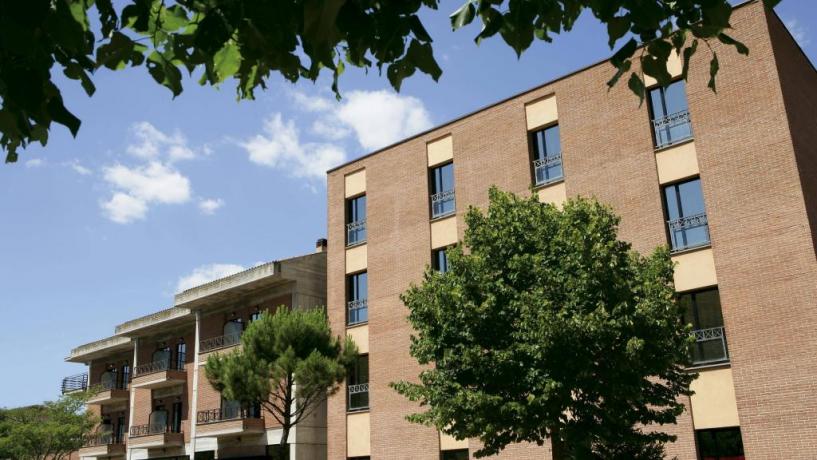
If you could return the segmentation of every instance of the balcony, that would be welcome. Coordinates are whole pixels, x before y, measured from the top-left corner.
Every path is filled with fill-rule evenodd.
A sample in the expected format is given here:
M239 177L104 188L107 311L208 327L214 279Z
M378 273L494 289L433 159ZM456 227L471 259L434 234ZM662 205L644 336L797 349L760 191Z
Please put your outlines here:
M71 393L84 391L88 389L88 376L87 372L82 374L78 374L66 377L62 380L61 389L61 394L65 395Z
M366 323L368 320L368 307L367 298L354 300L347 302L347 325L350 326Z
M729 357L725 334L724 327L715 327L713 328L701 329L693 331L695 342L693 346L692 361L693 366L696 367L719 364L729 362Z
M432 219L440 218L454 213L456 209L455 202L455 191L453 189L433 194L430 198L431 203Z
M366 219L357 221L346 224L347 239L346 244L348 246L352 246L365 243L366 241Z
M90 391L92 395L88 400L86 404L93 405L100 405L113 404L127 401L129 398L128 381L123 382L105 382L90 386Z
M134 368L134 376L131 385L134 388L154 389L167 387L184 384L187 379L187 374L184 368L183 358L177 361L163 360L139 365Z
M222 438L246 435L259 435L265 432L264 420L260 415L260 410L244 409L212 409L198 412L196 422L197 426L196 437L211 437Z
M236 334L231 334L205 339L200 341L199 353L202 354L208 353L233 347L239 345L241 342L241 333Z
M126 448L121 435L110 432L104 432L90 436L79 450L79 457L95 457L99 458L120 457L126 454Z
M655 144L656 149L662 149L692 138L693 136L690 115L688 110L683 110L678 112L670 114L666 116L657 118L652 121L655 137Z
M543 158L537 159L533 161L535 181L535 187L544 186L558 181L563 179L562 158L561 154L549 156Z
M703 213L681 217L667 222L671 240L671 248L673 252L678 252L710 245L710 239L707 215Z
M369 383L361 383L359 384L348 385L347 389L348 393L348 411L361 411L369 409Z
M129 448L157 448L180 447L184 445L184 436L182 432L166 424L148 424L130 427L128 444Z

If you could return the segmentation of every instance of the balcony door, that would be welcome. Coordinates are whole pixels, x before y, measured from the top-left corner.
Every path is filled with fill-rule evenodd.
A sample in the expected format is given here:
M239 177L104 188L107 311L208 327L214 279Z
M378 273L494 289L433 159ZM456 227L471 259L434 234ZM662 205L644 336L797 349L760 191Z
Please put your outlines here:
M169 368L171 361L172 357L172 353L170 347L163 347L155 351L152 356L152 362L156 364L161 369L165 370Z

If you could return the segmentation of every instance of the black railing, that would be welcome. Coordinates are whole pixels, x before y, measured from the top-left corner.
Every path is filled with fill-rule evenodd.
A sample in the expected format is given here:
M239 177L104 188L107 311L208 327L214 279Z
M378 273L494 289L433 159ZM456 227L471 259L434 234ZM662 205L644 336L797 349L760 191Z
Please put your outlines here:
M346 224L347 236L347 246L350 246L364 243L366 240L366 220L362 219L357 221Z
M160 424L149 424L132 426L129 431L129 437L133 438L138 437L167 433L179 433L181 432L180 428L164 423Z
M241 334L239 333L237 334L232 334L209 338L200 341L200 348L199 353L204 353L215 350L234 346L240 344Z
M563 179L562 158L561 154L540 158L533 161L535 177L535 185L538 186L546 185L557 181Z
M455 201L455 192L453 189L431 195L430 199L431 203L432 218L439 218L454 213L456 208Z
M127 390L129 386L130 380L128 377L126 380L117 379L113 381L102 381L94 384L90 384L89 388L94 392L98 392L112 390Z
M197 424L206 424L215 423L232 420L253 419L261 419L259 407L251 407L249 408L223 408L200 411L197 414Z
M689 139L693 137L690 115L688 110L683 110L678 112L654 119L653 124L656 148L660 148L667 147L685 140Z
M78 391L83 391L87 390L88 386L88 373L84 373L66 377L62 380L61 389L62 394L65 394Z
M361 383L359 384L348 385L348 411L354 411L369 409L369 383Z
M692 331L695 338L695 344L693 345L692 362L694 366L701 366L729 362L729 355L726 340L724 327L715 327Z
M348 319L347 322L348 326L364 323L368 321L368 307L367 298L355 300L347 302Z
M88 436L85 441L83 447L93 447L111 445L123 444L123 438L122 433L107 432L103 432Z
M682 217L667 221L667 223L671 239L672 251L676 252L699 247L710 245L710 238L707 215L703 213L693 215Z
M144 375L171 370L177 370L181 371L184 370L184 355L182 354L176 359L165 359L139 365L134 368L134 377L138 377Z

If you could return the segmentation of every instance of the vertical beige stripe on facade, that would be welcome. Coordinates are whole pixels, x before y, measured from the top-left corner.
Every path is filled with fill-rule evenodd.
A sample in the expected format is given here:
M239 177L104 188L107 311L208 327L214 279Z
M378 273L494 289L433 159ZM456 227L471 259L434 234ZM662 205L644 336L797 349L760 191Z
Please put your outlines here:
M345 176L345 185L344 190L346 199L366 192L366 171L364 169L352 173Z
M558 113L556 99L555 95L550 95L525 104L527 128L529 131L534 129L554 123L558 121Z
M561 182L539 189L537 192L539 201L543 203L549 203L561 208L563 204L567 199L565 183Z
M353 247L346 250L346 272L347 274L359 272L367 269L367 244Z
M361 325L348 328L346 332L354 341L358 348L358 352L361 354L369 354L369 329L368 324L363 324L365 325Z
M457 231L457 223L456 216L451 216L443 219L436 220L431 223L431 248L436 249L457 243L458 238Z
M452 436L444 433L439 431L440 451L463 449L469 449L468 439L458 440Z
M674 78L681 76L683 71L683 61L677 53L673 50L670 55L668 59L667 66L667 70L670 75ZM644 75L644 81L646 86L649 87L657 85L657 81L653 78L647 75Z
M428 166L431 167L448 162L453 160L453 139L451 133L441 138L431 141L426 144L427 150L427 156Z
M370 415L368 412L347 414L347 457L366 457L371 455L370 440Z
M692 382L691 388L695 393L691 398L693 422L696 430L740 426L731 368L701 370L698 378Z
M682 144L656 152L656 160L659 183L663 185L699 175L699 170L696 150L694 141Z
M711 249L707 248L673 256L672 260L675 265L674 280L675 287L677 292L684 292L717 285L717 278L715 269L713 253Z

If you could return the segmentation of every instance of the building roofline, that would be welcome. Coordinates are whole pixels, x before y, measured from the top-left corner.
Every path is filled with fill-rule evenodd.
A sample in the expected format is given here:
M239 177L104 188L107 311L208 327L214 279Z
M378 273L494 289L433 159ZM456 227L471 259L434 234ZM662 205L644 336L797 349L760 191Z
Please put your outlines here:
M571 77L605 63L610 61L611 56L567 73L535 86L476 109L415 134L346 162L327 170L326 175L330 174L355 163L388 150L412 140L422 137L440 129L485 111L509 101ZM760 0L744 0L746 1L733 6L733 11L752 3L756 3Z

